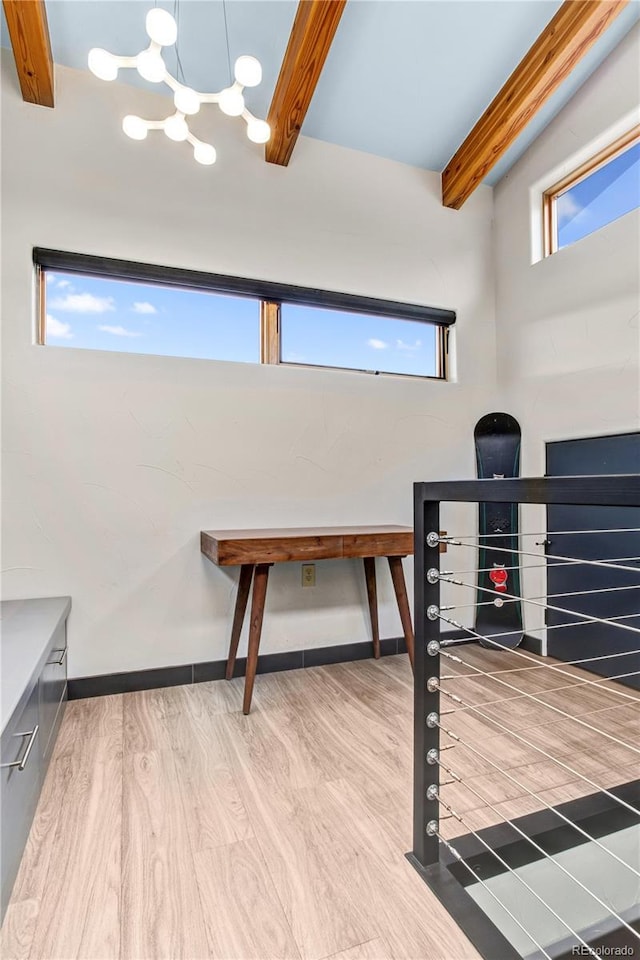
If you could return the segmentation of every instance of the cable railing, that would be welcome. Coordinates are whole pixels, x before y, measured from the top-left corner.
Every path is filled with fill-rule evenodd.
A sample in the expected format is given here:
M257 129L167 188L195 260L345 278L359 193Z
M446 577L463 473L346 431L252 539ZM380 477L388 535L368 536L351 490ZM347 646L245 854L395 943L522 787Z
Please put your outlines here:
M618 536L634 535L640 555L638 512L631 509L631 524L511 535L440 535L440 502L462 502L640 508L640 475L627 476L519 479L425 483L415 484L415 595L416 650L414 680L414 834L411 861L486 958L527 956L555 960L566 955L567 944L584 955L602 956L604 948L571 900L593 903L589 910L603 919L596 926L640 956L640 904L630 912L625 898L640 890L640 740L640 690L635 692L640 666L640 603L633 605L640 596L640 557L615 549ZM495 607L497 625L509 604L524 613L542 611L564 621L531 628L527 635L562 629L557 639L584 629L614 638L613 649L551 661L520 647L513 617L491 630L466 625L464 610ZM589 580L605 578L593 587L543 594L526 594L520 572L537 567L589 572ZM559 754L535 729L551 730L559 723L587 739L590 747L586 761L577 753ZM554 781L575 784L580 796L569 803L550 802L548 791L523 774L537 765ZM603 729L601 714L618 706L637 713L637 722ZM534 814L501 816L505 804L496 797L515 797L534 805ZM568 853L574 845L583 845L598 858L597 876L591 881L588 867ZM458 750L491 773L491 789L456 760ZM481 830L457 798L456 790L473 810L492 810L493 827ZM625 758L625 775L617 783L606 763L613 750ZM524 863L533 857L539 865L537 874L513 865L510 851L519 848ZM608 609L603 617L579 609L591 595ZM563 556L559 536L579 536L574 556ZM615 833L623 828L636 831L627 851L621 849ZM521 538L543 537L540 553L520 548ZM473 566L472 549L486 559L488 547L496 563ZM508 760L492 750L492 737L501 740ZM440 570L442 543L448 545L447 570ZM558 850L546 841L560 831L563 841ZM514 571L512 592L506 588L505 572ZM440 604L441 584L447 585L447 605ZM590 668L606 674L595 679L584 671ZM593 552L606 536L607 551ZM521 565L521 558L531 557L540 563ZM468 590L475 591L475 604L468 601ZM561 899L552 893L564 884ZM502 881L491 880L496 870ZM451 569L459 559L460 572Z

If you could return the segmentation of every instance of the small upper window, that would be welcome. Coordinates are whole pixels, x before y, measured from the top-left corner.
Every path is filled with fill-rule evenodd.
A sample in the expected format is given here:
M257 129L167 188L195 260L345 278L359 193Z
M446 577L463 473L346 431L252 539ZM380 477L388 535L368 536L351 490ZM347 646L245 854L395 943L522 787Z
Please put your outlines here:
M543 194L546 256L580 240L640 206L640 131L636 128Z

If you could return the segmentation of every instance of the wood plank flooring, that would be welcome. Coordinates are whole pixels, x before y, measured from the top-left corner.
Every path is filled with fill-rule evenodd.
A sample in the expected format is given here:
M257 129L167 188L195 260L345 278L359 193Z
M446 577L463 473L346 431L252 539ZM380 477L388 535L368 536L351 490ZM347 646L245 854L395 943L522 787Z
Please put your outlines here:
M411 845L412 737L412 676L405 656L259 676L251 716L242 716L242 680L221 681L69 703L3 929L2 957L9 960L329 960L477 960L476 951L403 857ZM594 675L563 665L569 676L546 670L528 670L491 678L473 672L530 666L514 655L465 646L456 651L466 665L443 661L444 687L483 714L451 702L446 726L467 742L443 754L452 770L467 781L443 786L443 797L465 821L442 820L442 830L448 838L593 792L581 775L605 787L637 778L638 754L558 714L553 708L592 724L628 744L639 746L640 694L611 682L580 686ZM540 704L505 687L500 679L544 701ZM505 735L505 726L518 733L528 744ZM511 779L495 770L496 757Z

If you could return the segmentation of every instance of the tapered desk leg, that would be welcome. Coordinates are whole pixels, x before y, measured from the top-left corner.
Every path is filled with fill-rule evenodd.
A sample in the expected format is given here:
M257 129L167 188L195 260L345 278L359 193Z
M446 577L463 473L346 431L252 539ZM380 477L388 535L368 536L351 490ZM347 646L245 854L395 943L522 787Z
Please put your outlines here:
M261 632L266 594L269 568L272 564L256 564L255 569L253 587L248 651L243 706L243 712L246 716L250 711L253 689L257 666Z
M371 623L374 655L376 659L380 658L380 647L378 618L377 599L376 577L375 568L375 558L371 557L365 557L363 559Z
M402 565L402 557L398 556L389 556L388 560L402 625L408 654L412 668L414 664L414 636L410 609L408 601L407 594Z
M227 680L231 680L233 676L239 641L242 629L254 567L251 563L241 567L232 628L230 644L225 676Z

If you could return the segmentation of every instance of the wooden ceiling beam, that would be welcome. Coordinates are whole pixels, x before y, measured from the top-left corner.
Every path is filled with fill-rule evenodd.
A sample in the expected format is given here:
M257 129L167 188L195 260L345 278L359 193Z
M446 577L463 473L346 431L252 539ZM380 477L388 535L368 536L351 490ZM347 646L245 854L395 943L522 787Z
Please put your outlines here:
M444 206L459 209L528 124L533 117L627 4L628 0L566 0L543 31L449 162L442 174L442 201Z
M54 107L54 70L46 12L44 0L2 0L23 99L28 102L49 107Z
M267 118L272 130L271 138L265 147L265 158L268 162L284 166L288 165L347 0L299 0L296 15Z

